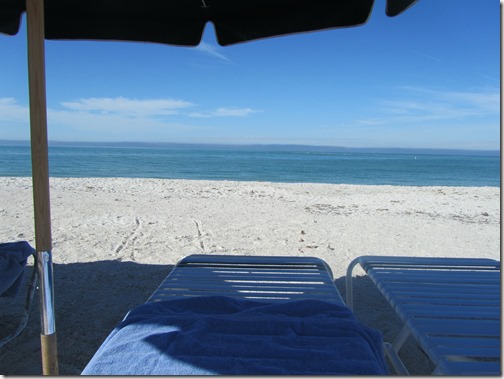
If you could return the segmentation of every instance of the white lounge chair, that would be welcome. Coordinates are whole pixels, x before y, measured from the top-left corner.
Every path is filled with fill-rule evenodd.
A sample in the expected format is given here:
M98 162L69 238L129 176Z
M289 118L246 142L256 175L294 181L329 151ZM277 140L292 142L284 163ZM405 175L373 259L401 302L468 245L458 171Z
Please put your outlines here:
M381 334L360 324L344 303L334 283L330 269L325 262L317 258L299 257L192 255L181 260L146 303L133 309L106 339L83 371L84 375L190 375L213 374L233 375L312 374L359 374L374 375L387 373Z
M487 259L453 258L427 258L362 256L352 261L347 270L346 285L346 301L349 308L353 308L352 272L357 263L361 266L387 300L405 324L393 343L385 343L385 351L397 372L401 374L409 374L398 354L406 339L412 335L434 364L436 374L461 375L500 375L501 338L500 261Z

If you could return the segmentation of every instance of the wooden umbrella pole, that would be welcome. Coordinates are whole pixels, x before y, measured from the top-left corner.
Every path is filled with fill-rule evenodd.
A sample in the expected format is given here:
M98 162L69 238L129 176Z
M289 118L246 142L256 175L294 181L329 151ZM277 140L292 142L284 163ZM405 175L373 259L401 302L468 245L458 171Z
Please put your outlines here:
M28 59L30 111L31 139L32 167L35 228L35 235L40 286L41 322L41 339L42 367L44 375L58 375L58 366L54 304L51 226L49 186L47 121L45 74L45 61L44 42L45 38L44 25L44 0L26 0L27 16Z

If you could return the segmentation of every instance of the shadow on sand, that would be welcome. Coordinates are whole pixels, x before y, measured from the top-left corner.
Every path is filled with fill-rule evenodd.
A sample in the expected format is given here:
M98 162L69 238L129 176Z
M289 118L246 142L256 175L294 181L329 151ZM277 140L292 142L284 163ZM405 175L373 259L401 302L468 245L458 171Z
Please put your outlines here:
M173 265L151 265L117 261L113 260L84 263L54 264L55 299L60 375L79 375L106 337L132 308L145 302L173 268ZM35 297L28 325L23 333L16 339L0 349L0 375L38 375L42 374L40 351L40 325L38 299ZM359 321L382 332L386 341L390 341L400 330L401 322L389 305L367 276L358 276L354 279L354 313ZM24 293L13 302L0 304L0 336L6 335L5 330L10 330L18 324L24 300ZM420 372L411 372L417 375L428 375L433 366L412 340L403 347L405 353L403 358L407 366L411 364L421 368ZM336 278L335 283L343 298L345 298L345 277ZM28 267L25 277L29 279L32 267ZM14 314L14 309L19 310L18 315Z
M88 263L54 264L54 279L55 301L60 375L78 375L107 336L131 308L146 301L172 269L174 265L152 265L115 261L98 261ZM41 375L39 298L36 294L27 327L20 336L0 349L0 375ZM0 303L0 334L5 335L17 326L22 309L25 294L21 293L15 300L8 303ZM27 267L25 283L30 276L32 267Z

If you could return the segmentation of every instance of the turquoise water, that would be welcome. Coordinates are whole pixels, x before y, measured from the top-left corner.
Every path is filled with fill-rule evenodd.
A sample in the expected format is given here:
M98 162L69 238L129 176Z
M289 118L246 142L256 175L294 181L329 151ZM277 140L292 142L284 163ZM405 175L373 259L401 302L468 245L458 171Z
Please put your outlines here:
M107 177L191 179L249 181L298 182L348 184L432 186L500 186L500 159L499 155L472 155L419 153L355 152L330 151L331 149L288 147L244 147L180 146L166 147L79 146L53 146L49 147L50 173L51 177ZM30 150L28 146L4 146L0 147L0 176L31 176Z

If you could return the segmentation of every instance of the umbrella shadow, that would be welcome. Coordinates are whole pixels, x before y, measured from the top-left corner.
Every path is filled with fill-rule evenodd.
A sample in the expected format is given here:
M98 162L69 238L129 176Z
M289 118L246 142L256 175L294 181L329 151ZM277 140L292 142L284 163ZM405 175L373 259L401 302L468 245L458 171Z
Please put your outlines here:
M144 303L172 269L174 265L150 265L112 260L83 263L54 264L54 290L60 374L65 375L78 375L108 335L123 318L129 310L138 305ZM40 349L40 331L39 300L37 294L32 307L27 327L20 336L0 349L0 372L5 375L38 375L42 373ZM29 278L32 267L28 267L25 278ZM0 312L0 325L3 317L3 312Z
M136 306L144 303L170 272L174 265L149 265L132 262L122 262L114 260L83 263L61 264L54 264L55 301L60 375L79 375L108 335L122 320L127 313ZM5 375L38 375L42 374L40 346L40 324L38 300L36 296L28 324L24 332L16 339L0 349L0 372ZM402 323L385 299L367 276L358 276L353 278L354 292L354 312L358 320L367 326L380 330L383 334L386 341L391 341L401 328ZM403 348L406 356L405 362L418 366L418 359L426 369L419 374L429 374L430 363L419 350L411 339ZM345 276L335 279L335 283L343 298L346 290ZM3 329L5 315L4 308L0 307L0 323ZM29 278L32 268L28 266L25 278Z

